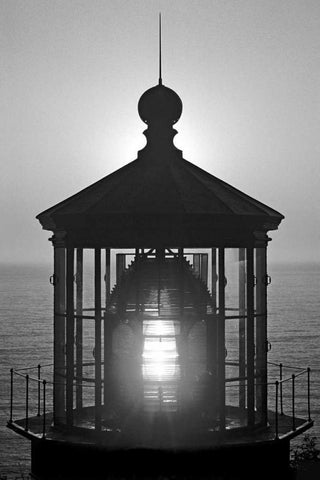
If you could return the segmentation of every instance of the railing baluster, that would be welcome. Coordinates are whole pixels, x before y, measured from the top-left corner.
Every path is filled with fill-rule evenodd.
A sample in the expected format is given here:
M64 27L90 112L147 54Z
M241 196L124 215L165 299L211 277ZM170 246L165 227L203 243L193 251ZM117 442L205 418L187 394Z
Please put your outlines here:
M25 426L25 430L28 431L29 423L28 415L29 403L29 375L27 374L25 378L26 378L26 413Z
M276 439L280 438L279 437L278 433L278 405L279 387L279 381L277 381L275 382L276 388L276 397L275 414L275 429Z
M296 428L295 423L295 376L296 375L292 374L292 426L293 432Z
M309 367L307 370L307 380L308 398L308 420L310 423L311 419L311 415L310 400L310 376L311 370Z
M37 416L40 416L40 405L41 387L41 381L40 383L41 377L41 366L39 363L37 367L38 371L38 409Z
M43 439L45 439L46 433L46 380L43 380L43 416Z
M11 375L10 382L10 417L9 422L12 423L13 419L13 368L11 368L10 371L10 377Z
M283 409L283 387L282 383L283 377L283 365L281 362L279 366L280 368L280 412L282 416L284 414Z

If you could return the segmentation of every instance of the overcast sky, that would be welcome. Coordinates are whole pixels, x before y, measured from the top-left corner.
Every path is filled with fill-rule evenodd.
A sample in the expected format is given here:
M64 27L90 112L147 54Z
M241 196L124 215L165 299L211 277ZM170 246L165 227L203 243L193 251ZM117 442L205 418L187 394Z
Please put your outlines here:
M136 158L137 151L146 143L142 134L145 127L137 114L137 104L141 93L158 82L158 11L163 13L163 82L180 94L185 109L176 127L179 133L174 140L186 159L279 211L286 217L277 231L270 233L269 259L273 261L285 260L320 261L320 168L319 164L320 86L320 0L138 0L134 1L106 0L1 0L1 140L0 210L1 218L0 262L51 262L52 256L50 233L42 230L36 215Z

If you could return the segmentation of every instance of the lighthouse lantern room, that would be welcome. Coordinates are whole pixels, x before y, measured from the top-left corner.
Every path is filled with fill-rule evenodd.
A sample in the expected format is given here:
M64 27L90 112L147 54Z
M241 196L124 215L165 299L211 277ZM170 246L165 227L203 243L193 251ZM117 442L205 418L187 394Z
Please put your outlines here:
M287 469L289 440L311 426L310 409L306 420L280 411L280 383L274 384L277 396L275 408L270 411L268 382L267 289L269 281L266 256L269 230L276 230L283 217L280 213L243 193L184 159L172 141L176 133L173 127L182 114L182 101L175 92L162 84L161 78L159 84L143 93L138 104L139 115L146 126L147 145L138 153L137 159L99 181L37 216L43 228L53 232L54 272L51 280L54 287L54 352L52 413L46 410L44 393L37 416L14 421L12 410L8 426L32 440L32 474L41 479L57 478L63 473L68 478L106 478L110 475L146 475L166 473L202 475L205 471L224 472L237 466L249 479L252 455L268 469L267 456L272 453L279 469Z

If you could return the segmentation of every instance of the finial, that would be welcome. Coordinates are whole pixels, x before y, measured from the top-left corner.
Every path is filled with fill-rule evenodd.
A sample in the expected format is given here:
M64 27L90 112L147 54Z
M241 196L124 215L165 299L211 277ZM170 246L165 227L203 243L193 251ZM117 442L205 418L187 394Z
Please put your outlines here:
M159 85L162 85L162 52L161 35L161 11L159 14Z

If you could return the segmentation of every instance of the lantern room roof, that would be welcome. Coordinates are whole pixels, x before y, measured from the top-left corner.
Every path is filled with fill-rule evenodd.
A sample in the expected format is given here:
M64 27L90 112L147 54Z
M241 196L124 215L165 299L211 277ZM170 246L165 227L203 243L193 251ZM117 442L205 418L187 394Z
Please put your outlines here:
M102 235L112 243L134 242L143 240L148 246L153 245L152 241L158 240L163 244L179 245L182 241L194 246L203 242L210 232L216 239L224 231L240 236L258 230L265 232L277 228L283 217L279 212L256 200L186 160L182 158L182 153L173 145L173 137L177 133L172 126L180 117L182 110L182 103L179 96L171 89L160 84L144 92L138 104L139 113L143 121L148 124L148 128L144 133L148 139L146 147L138 153L138 158L83 190L41 213L37 217L44 229L67 232L70 238L82 238L86 244L89 237L98 239L97 235Z

